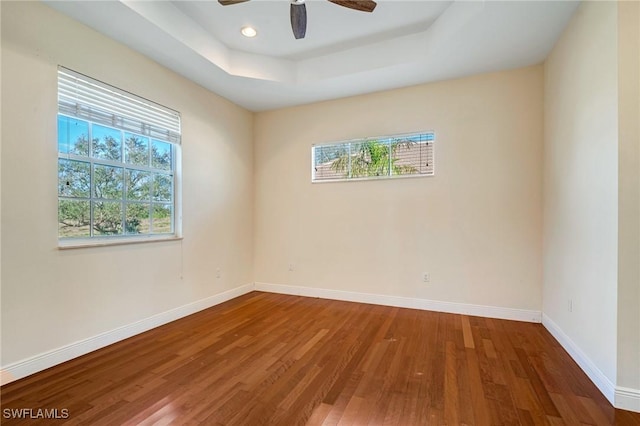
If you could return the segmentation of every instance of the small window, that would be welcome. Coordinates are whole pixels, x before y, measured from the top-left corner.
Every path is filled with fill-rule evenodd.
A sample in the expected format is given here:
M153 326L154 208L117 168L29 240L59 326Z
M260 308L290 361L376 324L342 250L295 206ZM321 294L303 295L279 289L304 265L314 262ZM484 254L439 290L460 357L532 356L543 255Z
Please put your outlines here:
M422 176L432 176L434 172L434 142L435 138L433 132L425 132L402 135L369 138L312 146L312 181L317 182Z
M180 168L178 163L181 133L180 113L61 67L58 72L58 233L61 246L69 246L99 243L171 238L178 235L177 174Z

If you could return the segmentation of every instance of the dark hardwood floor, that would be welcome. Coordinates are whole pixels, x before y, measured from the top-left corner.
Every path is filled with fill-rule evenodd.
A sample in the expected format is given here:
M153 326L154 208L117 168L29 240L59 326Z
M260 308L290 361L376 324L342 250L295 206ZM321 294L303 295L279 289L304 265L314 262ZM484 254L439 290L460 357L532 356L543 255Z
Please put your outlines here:
M149 424L257 425L528 425L640 425L640 415L614 409L542 325L389 307L254 292L2 387L2 424L145 425ZM48 409L68 410L68 419L34 421L5 418L9 408Z

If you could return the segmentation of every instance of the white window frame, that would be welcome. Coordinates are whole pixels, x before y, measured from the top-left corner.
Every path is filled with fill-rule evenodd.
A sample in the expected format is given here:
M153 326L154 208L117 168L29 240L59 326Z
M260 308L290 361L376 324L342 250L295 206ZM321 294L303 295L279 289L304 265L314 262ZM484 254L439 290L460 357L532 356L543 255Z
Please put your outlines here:
M431 177L435 175L435 144L436 138L435 131L423 131L373 137L369 137L318 144L313 144L311 148L311 183L317 183L348 182L387 179L401 179L412 178ZM333 178L316 178L316 148L337 147L347 145L350 153L352 145L378 140L407 139L417 137L425 137L425 141L417 142L427 144L431 162L429 171L425 173L392 174L392 167L389 167L389 174L375 176L351 177L351 170L348 171L349 177ZM390 155L389 159L390 163L392 159ZM348 158L351 160L351 153ZM351 164L349 164L349 169L351 168Z
M90 236L74 237L61 237L58 231L58 248L62 249L173 240L182 239L182 198L181 117L179 112L60 66L58 70L58 117L64 117L89 123L88 143L90 152L85 156L62 151L58 148L57 164L62 160L80 161L89 164L91 177L90 192L89 197L66 197L58 192L58 200L73 199L90 203ZM126 206L133 201L127 199L125 169L172 175L172 202L165 203L151 199L139 202L150 204L150 218L154 204L172 204L171 233L125 234ZM94 195L95 182L93 180L94 165L114 166L122 169L122 198L109 201L122 203L122 234L112 235L93 235L93 202L102 201ZM172 170L155 169L152 165L139 165L127 163L125 157L125 132L148 138L150 161L153 140L171 144ZM122 136L121 161L91 157L93 125L99 125L120 131Z

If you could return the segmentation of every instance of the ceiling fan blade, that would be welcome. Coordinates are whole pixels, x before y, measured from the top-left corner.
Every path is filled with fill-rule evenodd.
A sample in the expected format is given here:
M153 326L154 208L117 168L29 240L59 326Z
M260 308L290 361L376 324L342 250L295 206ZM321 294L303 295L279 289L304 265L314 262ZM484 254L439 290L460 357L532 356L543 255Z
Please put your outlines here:
M375 1L369 0L327 0L332 3L348 8L355 10L367 12L372 12L377 5Z
M304 3L291 3L290 7L290 11L291 25L295 39L300 39L304 38L306 33L307 20L306 7Z
M218 1L222 6L226 6L230 5L237 4L249 1L250 0L218 0Z

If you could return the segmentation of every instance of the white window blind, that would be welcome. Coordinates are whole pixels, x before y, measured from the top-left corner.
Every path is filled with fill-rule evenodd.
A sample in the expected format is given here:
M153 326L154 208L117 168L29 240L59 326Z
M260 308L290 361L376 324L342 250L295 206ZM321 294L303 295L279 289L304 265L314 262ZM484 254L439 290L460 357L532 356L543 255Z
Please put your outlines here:
M166 107L62 67L58 67L58 107L59 113L135 133L177 144L181 142L181 122L179 113Z
M417 176L434 176L434 146L435 136L433 132L422 132L409 134L359 139L328 144L316 145L312 146L312 182L404 177Z

